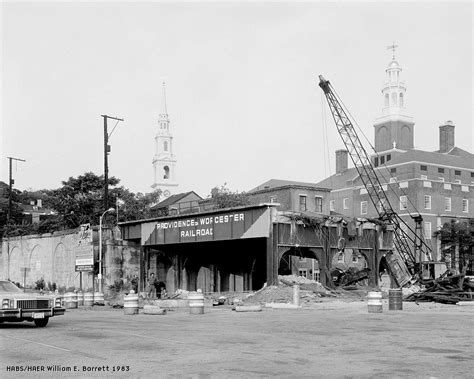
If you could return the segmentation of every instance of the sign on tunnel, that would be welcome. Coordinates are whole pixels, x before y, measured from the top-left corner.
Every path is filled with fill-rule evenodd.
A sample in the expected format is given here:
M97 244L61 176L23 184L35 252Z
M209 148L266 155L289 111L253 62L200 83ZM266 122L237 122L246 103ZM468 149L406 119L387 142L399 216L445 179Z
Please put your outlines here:
M142 233L141 237L143 245L156 245L212 241L247 238L269 237L271 217L269 208L254 208L252 209L243 209L227 212L198 215L176 218L170 218L143 223L141 231Z

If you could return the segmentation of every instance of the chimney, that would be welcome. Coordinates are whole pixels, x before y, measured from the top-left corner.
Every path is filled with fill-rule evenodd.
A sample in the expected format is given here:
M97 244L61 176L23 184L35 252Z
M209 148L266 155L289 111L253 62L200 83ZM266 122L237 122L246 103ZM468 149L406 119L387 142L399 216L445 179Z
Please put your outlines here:
M348 168L348 151L343 149L339 149L341 150L336 150L336 174L340 174L347 170Z
M444 153L449 151L455 146L454 143L454 129L455 127L452 121L446 121L445 124L439 127L440 132L439 133L439 151L440 153Z

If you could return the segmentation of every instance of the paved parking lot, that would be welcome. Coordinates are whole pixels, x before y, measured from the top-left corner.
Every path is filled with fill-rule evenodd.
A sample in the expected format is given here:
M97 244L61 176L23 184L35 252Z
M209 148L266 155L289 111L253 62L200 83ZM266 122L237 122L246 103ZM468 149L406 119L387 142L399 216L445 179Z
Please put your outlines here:
M298 310L266 309L257 313L238 313L227 307L206 308L205 315L191 315L185 310L173 311L163 316L144 315L126 316L122 310L105 307L86 309L68 310L66 315L52 319L46 328L36 328L30 323L0 325L0 342L2 349L0 360L0 376L6 378L31 377L222 377L408 377L470 377L474 370L473 321L474 307L462 307L433 304L404 303L404 311L388 311L386 305L383 314L368 313L366 302L333 302L316 304Z

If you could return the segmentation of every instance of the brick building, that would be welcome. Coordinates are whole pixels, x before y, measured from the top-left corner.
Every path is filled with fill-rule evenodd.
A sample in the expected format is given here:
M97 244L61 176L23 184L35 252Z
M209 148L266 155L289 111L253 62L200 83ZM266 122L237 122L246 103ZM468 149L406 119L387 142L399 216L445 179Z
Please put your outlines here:
M299 212L313 212L321 214L329 215L329 201L328 203L330 189L312 183L288 181L288 180L271 179L246 193L252 204L265 203L279 203L277 210L289 210Z
M411 216L419 213L423 218L423 232L425 240L432 247L434 259L440 260L441 242L432 237L433 232L452 219L464 221L474 218L474 211L472 201L472 194L474 182L474 158L473 154L455 146L455 125L449 120L439 127L439 149L433 152L414 149L414 121L407 113L405 106L405 85L400 79L401 68L394 57L386 70L388 79L382 91L384 102L383 114L374 122L375 152L371 159L392 207L413 229L415 224ZM358 217L377 217L377 212L355 168L348 168L348 151L339 149L336 153L336 173L316 184L321 187L331 188L329 203L330 210L347 216Z

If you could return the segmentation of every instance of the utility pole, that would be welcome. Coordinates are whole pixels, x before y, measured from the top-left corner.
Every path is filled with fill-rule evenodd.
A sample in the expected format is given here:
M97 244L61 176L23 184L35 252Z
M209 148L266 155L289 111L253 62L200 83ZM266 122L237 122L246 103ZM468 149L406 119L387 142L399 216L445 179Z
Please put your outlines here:
M9 158L9 202L7 220L7 228L8 226L11 218L12 202L12 190L14 182L13 178L12 177L12 160L25 162L27 161L22 159L11 157L7 157L8 160Z
M108 155L110 151L110 146L108 143L108 141L119 121L125 121L122 119L105 115L101 115L104 120L104 209L107 210L109 209L108 202ZM116 125L115 125L110 134L108 133L107 120L112 119L117 121Z

